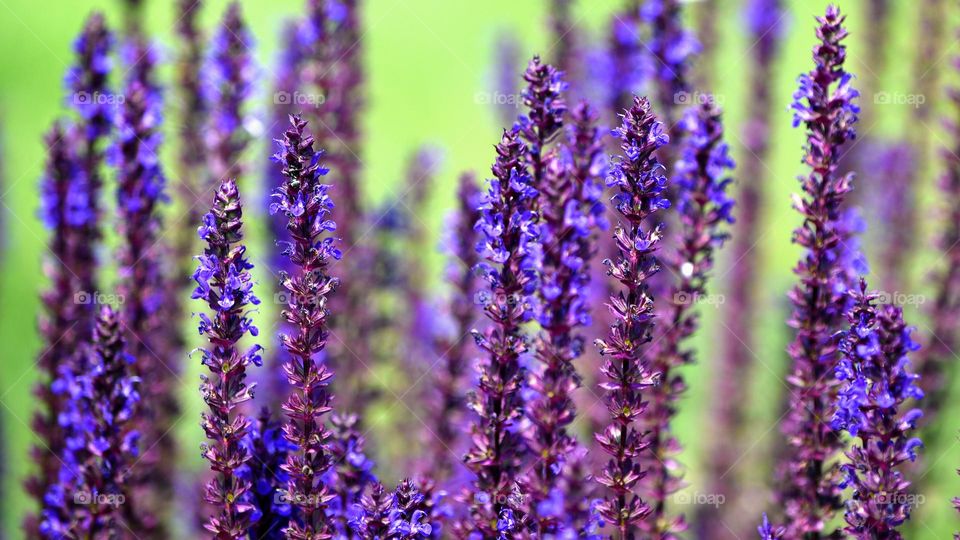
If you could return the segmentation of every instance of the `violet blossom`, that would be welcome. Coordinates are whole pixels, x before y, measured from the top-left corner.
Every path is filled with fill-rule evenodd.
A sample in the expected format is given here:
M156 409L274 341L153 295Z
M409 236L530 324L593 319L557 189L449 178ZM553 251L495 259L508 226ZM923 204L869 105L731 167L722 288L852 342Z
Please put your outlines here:
M525 167L526 149L516 132L506 130L496 148L497 157L492 169L493 174L475 227L480 237L476 248L482 261L477 267L489 289L480 293L489 325L483 333L474 329L474 338L485 357L482 361L479 386L470 399L470 407L477 415L471 427L473 446L464 458L467 467L477 476L470 491L470 517L462 526L463 534L478 533L490 538L504 532L495 526L500 516L520 512L518 501L512 495L526 458L523 440L517 429L524 412L520 391L526 375L520 359L529 349L522 325L534 318L534 303L532 297L536 290L540 231L536 215L532 209L539 194ZM508 532L513 531L517 521L508 520Z
M335 413L330 418L331 432L329 448L333 465L328 472L328 476L325 480L335 497L330 503L329 514L336 522L336 526L339 536L350 538L353 532L350 512L359 504L367 486L378 481L373 472L374 462L367 457L365 450L365 437L360 433L359 418L354 414L339 415Z
M687 386L677 369L694 361L688 341L699 326L698 306L706 293L706 287L718 250L728 238L734 202L727 192L732 180L728 175L735 165L725 140L721 109L709 102L688 110L680 124L684 137L674 179L678 195L677 211L680 217L680 229L675 249L665 257L665 264L675 277L669 304L657 314L664 320L664 329L654 347L656 353L651 368L660 376L660 383L651 391L646 420L650 430L650 448L646 462L647 477L643 481L652 505L650 522L658 538L676 538L687 526L683 515L669 516L666 506L668 498L684 486L682 481L674 475L671 465L682 448L671 432L671 423L676 414L676 403Z
M281 212L288 217L288 230L291 239L284 252L296 270L293 274L282 274L281 282L287 293L287 307L282 314L289 327L280 338L287 354L284 370L292 390L283 407L288 419L283 428L286 439L297 447L290 453L282 469L291 476L286 488L286 499L299 510L299 519L291 522L285 530L288 539L305 540L332 534L334 530L327 510L333 495L321 479L332 464L329 443L330 433L324 425L324 416L330 412L332 396L327 389L334 373L325 365L323 356L329 334L327 301L339 282L329 275L329 266L342 255L335 245L336 240L327 235L337 227L329 217L333 204L321 179L328 171L319 163L323 152L314 151L314 138L305 132L306 124L299 116L290 116L291 127L286 131L274 158L282 167L286 182L275 190L271 213Z
M837 381L831 376L837 352L833 334L841 328L844 290L841 252L844 248L840 220L843 199L851 188L852 175L841 175L836 170L843 145L855 137L854 125L859 110L854 101L859 93L851 87L852 77L843 68L846 56L844 18L836 7L829 6L824 17L818 17L818 42L813 51L816 68L799 78L800 88L795 95L794 126L805 125L807 132L805 163L812 171L800 181L804 195L795 197L794 205L804 218L804 224L794 232L794 241L805 249L804 255L795 270L800 281L789 295L795 310L789 322L796 331L796 338L787 349L794 363L786 380L791 386L789 410L782 427L788 446L780 466L781 484L779 500L785 511L787 537L821 534L832 516L841 506L837 470L831 459L843 448L839 437L823 419L828 415L836 397Z
M199 349L204 364L212 376L202 376L201 394L209 409L203 416L202 427L209 442L203 445L203 453L215 475L206 486L206 501L214 506L214 513L205 527L220 538L242 538L253 523L252 486L245 470L252 457L245 440L252 422L239 408L252 399L254 386L246 383L246 371L249 364L261 365L260 346L256 344L243 352L237 344L247 333L255 337L258 333L249 316L249 309L261 302L252 292L253 284L242 233L242 207L235 180L227 179L222 181L215 195L212 208L204 218L198 234L208 244L193 275L197 285L191 297L203 301L213 314L201 313L199 330L209 341L209 347Z
M693 60L700 51L700 45L694 36L683 26L681 2L677 0L651 0L643 4L641 11L642 20L649 26L650 38L646 46L654 58L653 65L658 98L664 122L672 135L678 132L677 125L681 116L681 106L691 102L690 72Z
M604 431L595 435L601 449L611 457L595 478L608 491L596 511L626 540L636 538L637 530L647 527L646 519L652 510L638 493L638 483L646 473L642 468L649 445L639 423L648 406L642 394L656 384L660 375L654 372L646 352L655 318L653 298L648 294L649 280L660 268L655 256L663 235L662 222L656 221L657 213L671 207L665 196L667 184L662 165L653 153L670 141L663 126L653 114L647 99L635 97L633 106L623 114L623 125L615 131L623 154L613 161L607 180L607 186L617 189L611 201L621 220L614 232L617 252L614 259L605 260L609 275L621 285L608 304L615 321L609 331L609 336L596 342L600 354L606 357L602 370L607 379L602 385L611 421Z
M288 458L288 454L297 448L284 437L281 423L272 416L269 409L263 408L259 414L256 421L248 431L248 445L253 458L248 463L250 480L252 485L252 502L256 519L249 531L250 536L259 540L284 540L286 529L291 518L296 519L293 507L283 496L290 478L289 474L282 468Z
M909 371L909 355L919 347L910 338L911 329L904 324L901 308L888 304L875 307L876 294L867 293L865 280L861 280L859 292L855 293L856 305L846 316L851 328L843 334L839 348L843 356L835 369L836 378L841 382L837 406L831 424L834 429L847 431L856 441L846 453L847 461L839 467L844 478L840 488L853 488L846 502L846 533L860 540L879 538L902 539L898 529L910 516L913 496L908 489L910 484L900 467L904 462L916 460L916 451L923 443L911 434L922 414L920 410L907 408L906 401L922 399L923 393L916 385L917 376Z

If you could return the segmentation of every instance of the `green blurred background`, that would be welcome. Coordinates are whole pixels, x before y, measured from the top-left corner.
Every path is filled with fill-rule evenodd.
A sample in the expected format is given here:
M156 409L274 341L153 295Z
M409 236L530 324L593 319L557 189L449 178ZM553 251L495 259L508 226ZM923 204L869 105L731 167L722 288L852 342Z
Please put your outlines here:
M456 173L467 168L486 173L500 126L492 106L477 102L477 93L494 91L493 62L498 37L508 31L520 41L522 58L538 52L550 57L545 0L486 0L478 2L435 0L367 0L364 12L364 51L369 83L369 113L364 120L366 144L362 152L370 207L401 193L406 158L422 143L442 146L446 157L426 215L421 216L438 238L443 217L452 206ZM47 235L37 219L38 185L44 158L41 135L64 109L63 73L73 61L71 43L91 9L104 10L114 29L120 26L121 12L118 2L63 0L0 0L0 120L2 124L2 208L5 240L0 278L0 405L3 450L2 524L11 538L20 538L19 523L30 503L19 486L30 469L27 451L32 438L29 426L33 406L34 363L41 346L37 336L38 289L44 285L40 267ZM740 463L748 477L759 483L769 476L768 449L780 435L774 424L784 386L787 299L798 250L790 244L791 229L799 223L788 196L796 190L803 134L790 128L789 104L797 74L810 68L814 14L822 14L826 1L793 0L788 30L772 83L780 104L773 120L772 151L766 162L770 175L763 215L763 235L757 247L760 263L757 359L751 394L749 450ZM686 369L691 389L683 402L677 430L686 449L682 457L693 493L703 484L704 436L716 343L727 336L717 317L734 317L721 307L706 307L706 329L698 335L699 363ZM718 0L720 35L715 93L727 111L729 141L740 156L742 122L750 100L747 84L750 42L740 26L741 0ZM930 482L915 516L915 538L947 538L959 526L948 500L960 492L954 469L960 461L956 438L949 435L941 446L927 449ZM878 75L877 91L906 94L916 93L910 77L917 35L919 3L895 0L885 51L888 68ZM270 101L269 81L282 21L302 9L302 0L245 0L242 7L255 35L262 75L256 110L262 118ZM937 257L928 247L937 228L933 175L941 169L938 163L922 180L923 195L918 250L928 252L917 260L911 292L929 295L928 270ZM935 126L917 126L910 105L885 105L874 110L875 124L861 126L861 134L882 138L896 138L918 129L934 128L933 143L942 147L944 136ZM185 419L178 426L186 467L200 468L196 362L185 359L184 398L188 402ZM147 0L147 29L167 50L162 76L169 82L176 45L172 29L177 14L172 1ZM848 66L853 73L872 73L863 36L867 0L842 2L852 34ZM582 0L576 10L577 27L599 36L620 0ZM251 172L243 181L249 206L258 199L258 175L268 151L266 140L250 148ZM398 410L389 407L368 419L374 430L389 434L379 439L395 444L411 434L390 432L390 419ZM953 81L948 59L960 51L949 23L947 46L935 65ZM429 243L420 254L430 261L430 281L438 283L442 259ZM227 3L213 0L204 7L203 22L212 29ZM261 220L253 229L253 251L266 249ZM861 189L883 189L882 177L861 179ZM944 414L944 432L956 432L956 416ZM692 22L701 5L693 0L685 5ZM923 332L927 325L918 314L910 320ZM771 503L760 498L757 515ZM270 276L258 274L258 279L269 288ZM172 143L165 150L168 164L172 162ZM728 264L720 263L717 274L725 274ZM875 107L867 95L862 106ZM943 14L956 24L956 13Z

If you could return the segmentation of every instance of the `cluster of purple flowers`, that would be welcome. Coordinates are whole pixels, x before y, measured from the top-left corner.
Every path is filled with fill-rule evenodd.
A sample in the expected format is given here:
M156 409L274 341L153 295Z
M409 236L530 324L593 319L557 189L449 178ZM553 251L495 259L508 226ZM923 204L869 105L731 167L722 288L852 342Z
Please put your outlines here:
M769 88L772 60L782 36L783 5L777 0L750 1L748 30L757 40L752 79L759 109L749 118L747 179L735 199L729 131L716 101L690 102L699 85L691 72L700 44L684 26L680 1L631 2L615 19L597 77L585 34L574 29L570 0L554 1L553 26L559 45L554 65L534 56L523 72L522 112L501 135L485 191L470 172L461 176L447 242L449 297L434 302L423 276L426 264L410 249L427 239L422 215L440 162L429 148L411 159L405 192L380 212L369 211L361 194L360 117L364 107L360 2L353 0L308 0L304 17L289 22L275 82L272 134L279 148L265 177L273 249L265 266L245 242L241 191L250 170L243 157L255 136L253 39L234 1L207 45L198 24L200 1L184 1L178 79L182 101L177 195L204 245L192 274L200 335L202 456L210 467L192 486L203 493L202 525L213 538L356 539L679 539L689 529L709 539L751 524L762 539L900 538L915 501L910 468L926 435L918 403L929 390L934 415L942 405L958 313L958 214L952 207L942 242L950 264L938 277L932 345L919 350L900 308L867 291L862 221L848 200L853 176L840 171L860 113L846 60L846 18L832 5L818 20L813 70L801 76L793 104L794 126L805 128L804 175L793 205L803 219L792 239L803 250L792 292L789 392L776 485L777 507L682 509L684 457L675 429L687 364L716 359L706 484L716 497L739 497L739 479L728 477L740 457L751 340L699 359L692 346L723 245L735 237L734 264L745 264L758 238L763 165L774 102ZM167 182L159 155L164 125L156 52L134 18L128 24L121 60L127 69L119 106L77 98L109 92L114 42L100 15L92 16L75 46L79 59L66 78L77 118L55 122L46 139L48 158L41 186L41 216L51 232L39 368L36 470L27 487L39 508L24 524L29 538L170 538L178 449L169 436L181 409L176 397L186 341L177 328L184 314L184 261L197 239L164 239ZM385 483L401 464L378 470L393 445L371 435L379 422L380 371L398 366L429 381L410 417L396 424L429 438L394 488ZM107 164L116 170L118 307L83 300L102 280L97 252L104 237L102 186ZM733 334L750 331L752 270L732 270ZM906 229L887 242L886 263L901 281L914 218L886 200L887 212ZM261 344L255 272L274 271L277 318L264 324L277 339ZM942 189L951 204L960 199L960 149L954 147ZM894 144L886 154L898 166L917 153L911 145ZM896 199L914 196L909 167L902 167ZM570 96L589 96L601 80L602 109ZM595 417L591 437L580 437L578 419ZM210 210L202 216L193 206L212 190ZM595 415L586 395L594 393L604 410ZM602 124L620 118L609 139Z

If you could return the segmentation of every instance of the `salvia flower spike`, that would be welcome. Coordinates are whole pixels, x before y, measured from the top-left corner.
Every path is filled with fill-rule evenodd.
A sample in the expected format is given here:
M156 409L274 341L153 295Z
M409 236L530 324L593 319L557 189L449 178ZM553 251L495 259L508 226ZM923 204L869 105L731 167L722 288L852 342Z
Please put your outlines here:
M859 110L854 101L859 93L850 86L852 77L844 70L846 30L843 25L845 18L835 6L829 6L824 17L818 17L818 42L813 51L816 68L800 77L800 88L794 96L794 126L804 125L808 131L804 163L812 170L800 180L804 195L795 197L794 205L803 217L803 225L794 232L794 241L806 250L795 271L800 281L789 295L795 309L789 323L797 332L788 350L794 364L787 380L791 387L789 410L782 427L789 445L779 472L782 479L779 498L786 515L787 538L819 535L841 504L836 467L830 462L843 445L826 420L836 396L837 383L832 374L836 356L835 332L841 329L846 286L843 282L847 269L843 267L844 227L840 222L843 198L851 189L852 175L839 175L837 165L843 146L855 136L854 126Z
M563 155L552 154L541 193L541 213L543 254L541 283L537 291L540 303L538 318L543 331L536 340L537 369L532 372L529 382L531 398L526 412L531 424L525 431L528 446L539 459L528 473L527 484L531 486L531 513L537 517L540 534L573 533L586 525L586 515L575 511L579 506L563 504L566 487L560 484L560 479L572 472L564 465L571 455L581 452L580 445L567 429L576 414L572 393L580 386L574 361L583 353L583 329L592 323L587 299L590 280L590 263L596 252L597 230L604 226L601 176L605 172L599 164L603 146L596 125L596 115L588 105L581 103L571 113L572 124L569 140L562 150ZM576 498L578 494L566 492L566 496Z
M914 496L909 490L910 483L900 469L902 463L916 460L916 451L923 443L911 435L922 412L918 409L909 409L905 402L922 399L923 394L916 384L917 376L909 371L909 355L919 347L910 338L911 329L904 324L901 308L889 304L875 306L877 295L868 293L865 280L861 280L859 290L855 295L856 305L846 314L850 327L842 336L839 348L843 356L836 368L836 377L841 383L837 406L831 424L834 429L847 431L856 441L846 453L847 461L840 466L843 478L840 488L853 488L845 507L846 533L860 540L880 538L891 539L903 538L898 529L910 516Z
M333 207L326 185L321 182L327 171L320 163L322 153L314 150L314 138L305 131L307 123L298 116L290 116L291 125L280 142L280 150L274 157L287 181L275 190L271 213L281 212L289 218L287 227L291 240L285 247L285 253L295 270L291 275L282 274L281 283L287 294L287 305L282 316L290 328L280 337L287 354L284 369L293 391L282 406L287 418L284 428L285 438L297 448L290 453L283 469L290 477L286 490L287 500L299 510L301 520L290 522L285 532L290 540L310 540L329 537L334 531L327 509L333 496L321 479L332 463L328 440L331 435L324 425L324 416L330 412L332 396L327 389L334 373L326 367L323 356L329 334L327 305L329 296L337 286L337 280L329 275L330 264L341 255L329 233L336 229L334 222L328 218Z
M212 178L211 187L228 178L235 179L242 175L241 156L249 140L246 124L245 104L252 93L255 73L251 50L252 37L243 19L239 2L234 2L229 5L219 30L214 36L209 64L204 72L207 76L204 86L207 102L211 105L206 133L206 142L208 149L208 159Z
M560 73L551 65L542 63L539 57L535 56L530 62L523 76L528 85L522 92L524 104L528 109L528 113L518 117L513 129L518 132L526 144L527 165L533 181L533 186L539 189L543 186L547 172L548 154L548 145L562 128L567 107L562 94L567 86Z
M660 375L661 383L652 391L648 417L651 434L651 454L647 464L648 476L644 483L649 486L652 509L651 520L660 538L673 538L687 526L683 516L670 517L666 514L667 499L684 485L667 464L675 461L681 446L671 432L671 422L676 414L676 403L687 385L676 369L693 361L693 352L687 343L699 325L697 307L704 299L710 272L713 268L716 252L729 236L727 228L733 221L732 213L734 202L727 192L732 180L728 175L735 165L725 141L721 110L714 104L707 102L688 110L680 124L684 135L674 180L677 187L680 228L676 250L665 258L676 280L672 288L669 308L664 312L665 328L655 346L656 352L653 368Z
M118 537L128 531L120 507L131 494L127 479L128 470L134 466L139 455L139 433L135 426L134 419L140 400L140 378L132 374L132 366L135 359L126 352L118 312L106 305L101 307L94 331L90 363L87 373L77 374L77 391L80 410L84 412L84 423L87 457L80 469L80 481L73 498L86 497L90 504L78 505L73 532L80 538Z
M471 517L466 527L485 536L496 536L501 533L495 525L502 514L515 515L520 510L513 500L512 493L525 459L525 448L517 427L524 413L520 390L526 375L519 358L528 351L527 339L521 326L534 316L532 297L536 290L539 243L539 228L536 215L532 209L538 194L524 165L526 147L515 132L506 130L496 148L497 156L476 228L480 238L476 249L483 261L477 266L487 284L487 289L477 294L491 323L484 332L474 331L475 341L484 354L478 388L471 398L470 406L477 416L472 427L472 447L465 457L466 465L476 476L471 492ZM517 527L516 520L504 520L507 533Z
M644 3L641 9L642 18L650 26L650 41L646 46L655 58L653 64L660 106L663 110L663 118L670 132L674 133L680 118L681 107L691 102L690 72L694 58L700 51L700 44L691 32L683 26L681 0L651 0Z
M663 126L653 114L648 99L635 97L633 106L623 114L623 124L614 133L619 139L623 154L613 161L606 183L616 190L612 202L620 221L614 232L616 247L615 258L606 260L609 275L621 285L607 305L615 318L607 338L596 341L600 354L606 357L602 370L607 379L602 385L611 422L596 438L602 450L610 456L606 465L596 476L597 481L607 489L604 499L597 509L601 517L615 528L622 539L634 539L638 530L642 529L651 510L638 493L638 484L646 473L642 468L642 455L650 445L638 425L647 405L642 393L657 383L658 373L652 372L646 349L650 340L655 317L653 299L648 292L650 278L660 270L655 255L663 235L662 223L657 221L657 214L671 206L665 195L667 184L662 165L653 153L670 141Z
M259 304L259 299L253 294L252 265L246 257L246 249L242 242L242 207L235 180L222 180L210 211L204 218L198 233L207 245L193 276L197 284L192 297L203 301L212 313L201 313L199 329L209 342L207 347L198 350L211 376L203 376L201 394L209 409L203 416L201 425L209 442L203 446L203 453L215 475L207 484L206 499L214 508L214 514L205 527L220 538L235 539L243 537L251 525L254 512L248 462L252 456L245 440L252 422L239 410L242 404L253 399L253 386L246 383L247 369L251 363L261 365L260 348L257 344L243 352L237 343L247 334L255 336L259 333L249 317L250 307Z

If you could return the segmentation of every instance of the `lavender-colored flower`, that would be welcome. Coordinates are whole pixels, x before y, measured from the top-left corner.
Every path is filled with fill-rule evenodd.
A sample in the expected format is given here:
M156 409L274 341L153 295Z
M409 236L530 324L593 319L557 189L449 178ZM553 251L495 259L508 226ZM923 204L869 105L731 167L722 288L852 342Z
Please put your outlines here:
M606 101L611 111L621 111L631 107L634 95L639 93L653 70L642 41L640 29L642 21L639 1L630 0L622 11L614 14L610 22L610 40L606 57L608 65L603 77L607 82L608 94Z
M478 219L481 194L473 174L467 173L460 176L458 194L458 207L451 225L447 247L452 261L447 271L447 280L452 289L448 312L453 326L446 336L438 337L435 349L443 354L444 363L442 369L438 369L432 385L436 394L432 402L432 435L430 439L429 477L437 482L444 483L448 481L458 464L451 459L450 449L459 450L463 439L461 425L464 400L464 376L470 364L471 346L466 338L474 324L476 315L475 306L476 282L474 268L478 261L478 255L475 249L477 235L473 228Z
M948 94L953 107L953 119L945 124L950 137L951 147L943 149L942 158L945 163L945 171L940 180L939 186L945 212L940 222L943 226L936 245L941 254L942 264L934 278L935 284L934 300L929 310L929 319L931 326L925 345L916 355L917 370L920 375L920 385L925 394L925 424L929 425L941 413L947 397L948 381L952 380L958 363L954 360L954 352L960 344L957 329L960 324L960 87L954 87ZM924 441L935 436L940 429L928 429L924 434ZM952 61L956 71L960 72L960 56Z
M239 2L234 2L229 5L218 32L214 35L211 50L204 73L207 77L203 85L206 100L211 106L205 138L212 186L226 178L236 179L244 173L240 158L249 141L249 136L245 126L245 103L249 98L252 91L255 70L252 59L252 37L243 19Z
M789 324L796 329L796 338L787 349L794 363L787 380L792 387L788 415L782 427L789 446L780 469L782 479L779 497L786 514L787 538L821 534L829 519L840 507L837 471L831 460L842 446L838 436L822 419L828 415L835 400L837 383L832 374L836 351L833 335L841 325L844 292L842 258L841 204L850 187L852 175L838 175L837 162L843 145L855 136L854 125L859 110L854 101L858 94L850 85L851 77L842 67L846 56L844 18L836 7L829 6L824 17L818 18L817 35L820 41L814 49L815 70L801 76L793 107L795 127L803 123L807 127L806 163L812 170L802 181L803 196L796 197L794 205L804 218L803 225L795 231L794 241L804 248L805 253L795 271L800 281L790 294L795 309Z
M334 205L327 194L328 186L320 181L328 172L320 163L322 153L314 151L314 138L305 132L306 122L293 115L275 158L280 165L287 181L275 191L271 212L283 212L288 218L288 231L292 241L286 245L285 253L297 270L293 275L284 274L280 279L289 299L282 315L291 328L280 337L288 354L284 370L293 391L283 406L288 418L284 426L285 438L298 448L290 453L283 470L291 476L286 491L287 499L299 509L301 521L290 522L285 532L289 539L308 540L332 534L333 530L327 510L333 495L320 480L332 464L328 441L330 434L323 424L323 418L330 410L331 394L326 390L334 373L324 365L323 354L328 336L327 317L327 300L339 281L329 276L329 265L341 256L333 238L326 235L337 227L328 217Z
M761 540L776 540L782 538L785 533L784 527L774 527L770 522L766 513L763 513L763 520L761 525L756 528Z
M125 57L131 62L125 90L125 98L117 126L117 139L109 157L117 170L117 211L119 218L120 243L117 256L119 265L119 292L125 299L122 317L130 353L137 359L136 370L144 382L141 425L146 450L136 483L144 485L151 494L134 497L126 507L130 515L137 514L140 530L161 530L164 524L156 517L169 501L172 488L174 439L166 436L179 414L174 390L179 372L178 351L171 350L164 336L167 323L163 310L168 297L165 279L161 270L165 250L161 244L160 205L166 201L165 182L159 159L161 111L161 96L154 80L155 51L141 41L133 41L125 48Z
M727 494L727 501L732 502L738 493L743 493L736 474L728 474L743 454L743 438L736 435L743 432L747 405L747 388L756 347L755 316L760 310L755 293L760 261L756 247L761 236L761 207L767 190L766 185L773 180L764 162L769 153L771 121L775 105L772 98L773 66L782 41L786 15L782 0L750 0L745 7L745 20L753 46L750 51L752 62L749 72L750 104L747 121L740 137L747 151L743 153L738 181L737 206L737 219L730 244L732 266L729 271L726 312L738 315L725 318L726 331L723 335L718 375L713 379L715 399L711 402L713 432L724 435L711 437L708 464L710 492ZM718 521L722 509L704 504L703 514L698 520L703 530L724 530L724 523L744 538L749 533L746 529L755 517L737 511L744 505L728 504L722 510L727 515L738 514L739 519L724 518L723 524Z
M835 370L837 379L841 381L837 408L832 421L832 428L845 431L858 439L846 453L848 461L840 467L844 480L840 488L852 487L852 493L846 503L846 532L856 539L903 538L898 529L910 516L911 506L910 483L899 468L904 462L916 460L916 450L923 445L920 440L910 435L922 414L919 409L907 409L905 402L923 398L922 392L915 384L917 377L909 371L909 355L919 347L910 338L911 329L904 324L901 308L890 305L874 306L876 295L867 293L865 280L861 280L855 307L846 315L850 326L841 339L840 350L843 355Z
M265 407L260 413L256 422L248 432L249 444L253 458L248 463L253 491L253 502L256 520L248 531L252 538L267 540L285 540L284 531L287 527L291 518L295 518L292 506L282 495L285 491L289 480L289 474L281 468L288 458L289 453L296 450L296 446L285 439L281 423L273 418L269 410Z
M562 95L567 86L560 73L551 65L541 63L539 56L534 56L523 75L527 85L522 94L524 104L528 109L527 114L519 116L513 128L526 143L526 161L532 180L532 185L538 189L542 188L546 180L548 157L548 145L563 127L563 120L567 107Z
M642 455L650 445L637 425L646 408L642 393L656 384L659 375L652 370L644 348L650 341L655 314L653 300L648 291L648 281L659 269L655 255L662 237L662 224L655 221L657 213L671 206L665 195L667 184L663 169L654 152L669 141L662 125L652 113L649 102L644 98L635 97L633 106L623 114L623 125L613 133L619 138L623 155L614 160L607 181L607 186L617 189L612 202L622 221L615 229L616 258L604 260L610 274L620 285L620 290L610 298L609 307L615 318L608 337L597 341L599 353L607 358L602 369L608 380L602 384L611 422L596 438L601 447L611 458L596 478L607 490L606 496L597 509L599 515L617 530L621 538L633 539L651 510L637 492L637 484L644 476Z
M529 383L531 398L526 411L532 425L525 432L528 447L539 459L529 472L525 483L530 486L531 515L535 516L540 534L575 533L586 525L587 515L567 513L573 507L563 504L560 481L571 473L566 465L568 458L579 452L579 443L567 430L576 415L573 393L580 385L574 362L583 352L583 331L591 322L587 296L590 279L590 262L596 252L595 244L597 229L606 228L600 200L603 190L600 178L605 172L600 162L603 146L596 125L596 115L588 105L581 103L570 113L573 123L568 143L563 149L563 155L551 154L541 192L541 213L543 254L541 283L537 292L540 306L537 316L543 330L536 342L537 367L531 375Z
M692 34L684 28L680 0L651 0L643 4L640 15L650 28L650 39L647 46L654 58L653 67L658 89L657 93L664 121L671 133L676 133L676 126L680 119L680 106L689 101L690 83L690 72L693 60L700 51L700 45Z
M248 315L250 306L259 304L259 299L252 293L253 281L249 270L254 266L246 259L246 249L242 242L242 208L235 180L222 180L214 199L211 210L204 218L198 234L208 244L193 275L197 285L191 297L204 301L213 314L201 313L199 331L209 340L209 347L199 349L204 364L213 377L204 376L200 389L209 411L203 415L202 428L210 443L203 445L203 454L216 476L207 484L206 501L214 506L214 513L205 527L220 538L239 538L244 536L252 523L254 507L251 503L252 487L245 470L251 458L250 448L244 443L252 421L238 409L253 397L253 386L246 383L246 370L251 363L261 365L260 346L255 345L245 351L239 350L238 343L246 334L256 336L258 332Z
M689 110L680 124L684 134L682 148L675 179L679 199L677 209L680 216L680 230L676 250L666 257L666 263L676 277L671 292L671 303L659 314L665 321L665 329L655 345L656 353L651 369L659 375L661 382L651 393L647 417L651 447L645 467L648 473L644 481L652 503L651 524L659 538L674 538L687 527L683 516L668 517L666 513L666 500L684 485L675 475L668 463L674 463L681 447L671 432L671 422L676 413L676 403L687 384L677 370L682 366L693 362L693 353L687 342L699 325L696 306L705 293L709 274L713 267L716 252L729 236L726 228L733 222L732 211L734 202L726 192L732 180L728 175L735 165L726 145L720 108L708 102Z
M382 484L376 482L371 486L370 491L362 496L355 529L360 539L367 540L378 540L386 538L390 529L390 514L393 498L390 493L385 490Z
M511 507L511 494L525 459L523 441L517 429L524 412L520 390L526 375L519 359L529 351L522 325L534 317L533 296L536 290L540 231L533 208L538 193L524 166L526 148L515 132L505 131L497 148L497 157L476 228L480 236L477 248L483 262L477 265L489 288L483 293L484 313L492 322L484 332L473 330L477 345L487 355L482 364L478 390L470 399L470 408L478 415L472 427L473 448L465 456L465 464L476 476L471 492L471 515L463 529L490 537L500 534L494 525L503 510L520 511Z
M388 538L394 538L400 540L429 539L440 539L441 527L435 515L435 505L436 501L432 494L432 485L419 485L410 479L403 479L394 492L393 503L389 516L390 525L388 531Z
M93 240L89 223L95 219L90 190L80 157L76 155L71 128L57 121L44 139L48 157L40 188L42 221L50 231L48 246L50 257L44 262L44 273L49 280L49 286L41 295L44 314L40 319L40 333L45 345L37 361L42 379L34 391L40 405L33 418L32 428L43 443L33 448L31 454L39 470L26 482L26 489L43 510L51 511L52 506L44 499L54 487L62 491L64 486L58 486L70 425L61 423L67 397L65 390L59 381L63 372L73 370L81 344L86 340L82 334L87 327L86 321L91 315L91 302L82 301L94 292L83 290L78 275L79 267L86 264L85 254ZM38 516L28 516L24 529L33 536L40 536Z
M182 265L181 274L187 275L193 264L193 256L196 252L197 240L194 227L199 226L201 214L207 202L201 194L207 192L198 180L206 175L204 168L206 160L203 136L209 105L202 91L201 76L203 69L203 37L197 20L203 5L202 0L179 0L178 10L181 15L176 25L176 30L180 45L177 60L177 86L180 105L178 112L178 176L175 186L177 196L185 209L186 226L178 228L175 248L178 263Z
M863 154L870 157L864 160L862 177L881 185L882 189L869 190L873 200L869 206L876 209L877 224L882 223L877 240L880 248L878 269L882 272L881 281L884 290L891 291L903 290L909 279L907 266L917 234L916 212L917 206L917 165L912 146L905 141L871 142Z
M78 482L73 498L86 497L90 504L76 504L76 512L71 530L72 537L87 538L112 537L125 534L128 529L119 506L131 495L126 475L139 456L138 444L140 436L135 427L135 417L140 399L140 378L133 375L132 365L136 359L126 353L119 316L110 306L102 306L96 323L89 365L86 372L77 374L77 407L85 417L80 427L85 428L85 461L80 465Z
M331 439L329 449L334 465L329 471L325 482L330 486L335 498L331 500L329 514L335 520L338 535L349 539L355 532L350 513L360 504L362 495L368 486L378 481L373 473L374 463L365 454L365 437L359 432L359 418L354 414L343 415L333 414L330 421L331 427Z

